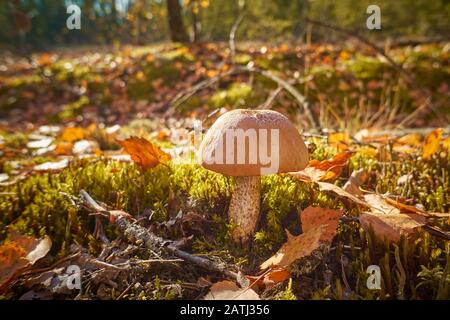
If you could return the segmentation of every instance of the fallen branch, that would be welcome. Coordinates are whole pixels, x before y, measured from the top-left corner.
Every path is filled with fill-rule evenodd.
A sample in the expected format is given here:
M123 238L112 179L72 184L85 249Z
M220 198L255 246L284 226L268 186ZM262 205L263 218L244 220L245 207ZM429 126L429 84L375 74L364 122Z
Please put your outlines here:
M327 28L354 38L365 44L381 55L401 74L408 83L416 87L415 80L402 66L398 64L381 48L358 33L347 30L334 25L328 24L324 22L308 18L303 19L308 23Z
M208 259L202 258L181 250L175 247L170 240L166 240L150 232L146 229L128 220L129 219L125 215L113 215L111 211L98 204L86 191L81 190L80 195L85 205L98 212L110 214L111 217L115 217L114 223L124 235L127 240L138 245L142 245L151 250L169 253L175 256L211 272L219 273L231 279L236 280L238 279L238 274L226 269L226 265L221 265Z
M287 81L283 79L268 71L256 68L246 67L237 67L238 71L239 70L250 72L257 73L271 80L276 83L290 94L292 95L299 105L303 110L309 121L313 129L319 130L319 125L313 114L310 109L309 103L305 97L294 87Z

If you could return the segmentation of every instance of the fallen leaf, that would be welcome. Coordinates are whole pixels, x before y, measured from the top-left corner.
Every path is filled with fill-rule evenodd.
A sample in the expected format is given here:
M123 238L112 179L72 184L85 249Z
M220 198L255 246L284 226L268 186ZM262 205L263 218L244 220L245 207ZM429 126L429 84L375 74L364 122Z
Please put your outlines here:
M387 203L385 199L380 195L376 194L367 194L363 196L365 200L370 207L372 212L378 214L399 214L400 212L401 211L397 208Z
M331 133L328 137L328 143L331 147L335 147L336 148L340 151L345 151L349 149L350 143L350 136L346 133Z
M289 173L301 181L310 182L323 181L335 179L340 176L343 168L347 163L348 159L352 156L352 152L347 151L345 152L339 153L330 159L325 160L321 161L315 160L311 160L306 168L301 171Z
M343 211L339 209L331 209L327 208L315 207L310 206L303 210L300 214L300 218L303 232L307 232L310 230L312 230L318 226L324 226L320 240L327 243L331 244L332 241L337 232L337 227L339 223L340 218L342 217Z
M423 146L423 152L422 156L424 159L428 159L435 153L439 150L439 146L441 137L443 132L443 128L439 128L430 132L425 138Z
M160 163L165 162L171 159L171 156L163 151L159 148L151 143L147 140L143 138L137 137L131 137L127 139L118 142L125 150L125 152L129 154L134 162L145 169L149 169L155 167Z
M325 182L316 182L319 187L319 190L323 192L326 191L332 192L340 196L348 199L358 204L365 206L369 206L367 203L361 200L352 194L344 190L338 186L331 183Z
M363 196L363 194L359 188L362 184L366 182L369 176L368 172L363 169L359 169L361 170L354 171L351 175L347 182L344 185L342 189L347 192L351 194L359 196Z
M0 183L8 180L9 179L9 175L5 173L0 173Z
M254 290L250 288L242 289L237 286L234 282L230 281L223 281L216 283L211 286L210 291L204 298L204 300L260 300L260 298Z
M383 214L376 212L362 214L359 219L363 228L367 231L372 228L377 238L382 239L386 238L392 242L398 242L402 236L409 236L415 233L418 228L425 225L425 217L418 215L410 215L397 213Z
M86 133L84 129L80 127L68 127L63 130L60 137L61 140L67 142L73 142L84 139L86 137Z
M282 282L290 278L290 272L282 267L274 267L269 270L263 273L264 276L246 276L247 279L251 281L250 287L256 286L260 289L265 289L263 288L269 287L277 283Z
M319 248L320 244L320 240L324 231L324 226L319 226L297 236L293 236L286 229L287 237L287 242L278 250L276 254L261 264L260 269L264 270L270 267L275 266L286 268L296 261L304 257L311 255L312 252Z
M38 171L54 171L61 170L67 167L69 163L69 161L68 159L64 159L56 162L47 162L34 166L33 170Z
M450 151L450 137L446 137L448 138L442 140L442 142L444 149L448 151L449 153Z
M52 143L54 139L50 137L46 138L43 138L39 140L31 141L27 143L27 147L32 149L47 148Z
M76 155L92 154L101 152L98 144L96 141L86 140L79 140L73 144L72 153Z
M421 145L421 137L420 135L416 133L411 133L413 134L408 134L399 138L394 142L397 144L406 145L418 147Z
M73 143L63 141L57 144L55 149L54 152L57 155L71 155L72 153Z
M25 236L15 233L10 235L10 239L0 246L0 292L6 288L13 280L19 276L37 261L45 256L50 250L52 243L49 237L45 237L41 241L32 237Z

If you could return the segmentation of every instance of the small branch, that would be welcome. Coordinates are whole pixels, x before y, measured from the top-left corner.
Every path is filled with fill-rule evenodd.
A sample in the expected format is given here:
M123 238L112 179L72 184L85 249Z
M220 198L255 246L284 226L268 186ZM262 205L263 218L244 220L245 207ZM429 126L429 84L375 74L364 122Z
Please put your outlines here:
M164 112L169 111L169 107L175 109L194 95L199 91L211 86L216 83L223 78L237 73L235 69L231 68L230 70L224 73L218 75L212 78L204 80L189 88L180 92L170 101L166 104L161 107L158 111Z
M238 274L226 269L226 265L220 265L211 260L196 256L184 251L180 250L174 246L170 240L166 240L150 232L146 229L129 221L126 217L120 216L115 220L115 224L123 234L127 240L137 245L144 246L149 249L157 251L166 252L202 268L208 271L222 274L230 279L237 280ZM80 195L86 204L94 210L101 212L109 212L107 209L101 206L85 191L81 189Z
M312 112L311 112L309 104L306 98L294 87L287 81L283 79L268 71L260 69L247 67L240 67L237 69L249 72L254 72L259 74L275 82L293 96L305 113L313 129L319 130L319 125Z
M314 24L346 35L357 39L361 42L365 44L384 57L399 73L403 75L404 79L410 84L414 85L416 87L415 81L411 75L400 65L395 62L384 50L358 33L347 30L334 25L329 24L324 22L308 18L303 18L307 23Z
M276 89L271 92L264 103L257 107L257 109L268 109L273 102L277 96L283 89L280 85Z
M235 43L235 36L238 28L243 19L246 14L246 13L244 10L238 17L232 27L229 35L229 39L230 55L231 64L234 65L235 61L236 46Z

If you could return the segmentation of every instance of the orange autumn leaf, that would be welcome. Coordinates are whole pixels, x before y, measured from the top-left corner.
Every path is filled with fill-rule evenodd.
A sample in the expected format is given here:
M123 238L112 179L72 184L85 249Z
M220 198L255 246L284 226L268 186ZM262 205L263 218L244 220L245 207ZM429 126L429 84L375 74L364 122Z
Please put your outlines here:
M321 161L315 160L311 160L306 168L300 171L292 173L291 174L301 181L310 182L325 181L334 179L340 176L344 166L346 165L348 160L351 156L352 152L348 151L344 151L346 152L339 153L330 159L325 160Z
M117 142L123 147L125 152L129 154L134 162L138 165L145 169L149 169L154 167L161 163L165 162L171 159L171 156L163 151L159 148L147 140L143 138L139 137L131 137L127 139L122 141Z
M383 198L385 199L385 200L388 204L393 206L397 208L403 213L415 213L423 215L427 215L428 214L424 211L414 206L405 204L395 199L392 199L388 197Z
M64 141L57 144L56 145L54 152L57 155L71 155L72 153L73 143L65 141Z
M8 287L8 285L36 262L43 257L49 252L52 243L49 237L39 240L32 237L25 236L15 233L10 234L10 239L0 246L0 292Z
M450 137L446 137L448 138L442 140L442 143L445 150L447 150L447 152L450 152Z
M17 244L13 242L5 242L0 248L0 292L13 280L14 276L18 270L24 269L28 264L27 260L25 258L26 252L24 248Z
M425 138L423 146L423 155L422 155L424 159L428 159L435 153L439 150L439 146L441 137L443 132L443 128L439 128L430 132Z
M68 127L63 130L60 137L61 140L67 142L72 143L76 141L84 139L86 137L86 133L84 129L80 127Z
M321 236L320 240L327 243L331 243L333 239L337 232L337 227L339 223L340 218L342 217L343 211L339 209L331 209L327 208L315 207L310 206L303 210L300 214L300 219L302 224L302 228L303 232L307 232L319 226L325 226Z
M390 205L400 210L401 213L411 214L412 213L428 217L450 217L450 213L446 213L434 212L430 213L416 207L412 205L410 205L403 203L396 199L392 199L388 197L384 197L384 200Z
M263 273L263 276L246 276L247 279L250 280L250 287L257 287L260 289L264 289L265 287L273 285L277 283L282 282L290 278L290 272L284 268L280 267L273 267L273 268Z

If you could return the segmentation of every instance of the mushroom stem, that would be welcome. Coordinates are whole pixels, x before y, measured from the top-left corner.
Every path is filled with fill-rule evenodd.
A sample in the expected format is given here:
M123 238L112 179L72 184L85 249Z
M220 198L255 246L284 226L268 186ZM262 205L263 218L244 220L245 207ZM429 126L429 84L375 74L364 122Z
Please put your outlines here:
M241 176L236 178L236 186L231 199L229 210L229 219L237 225L233 232L233 239L238 242L247 242L254 233L258 222L260 211L260 176Z

